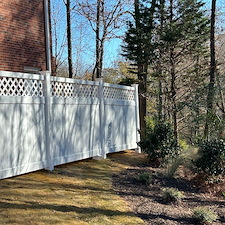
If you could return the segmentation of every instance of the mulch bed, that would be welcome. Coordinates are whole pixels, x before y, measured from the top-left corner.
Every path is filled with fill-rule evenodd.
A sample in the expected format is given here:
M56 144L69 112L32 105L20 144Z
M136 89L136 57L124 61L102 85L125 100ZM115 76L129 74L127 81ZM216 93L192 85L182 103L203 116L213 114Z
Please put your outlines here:
M147 223L145 224L158 225L171 225L184 224L186 225L197 224L192 218L192 211L194 207L203 206L208 208L217 213L219 217L218 220L211 224L216 225L225 224L225 201L221 195L203 191L201 188L197 188L191 180L185 175L174 178L167 178L162 175L162 169L142 165L142 166L130 168L119 174L115 174L113 177L114 190L126 200L135 213ZM162 200L161 194L164 187L172 187L176 188L183 193L185 197L180 203L170 204L165 204ZM147 172L152 174L152 183L148 185L142 184L137 180L141 172ZM223 183L223 191L225 191L225 186Z

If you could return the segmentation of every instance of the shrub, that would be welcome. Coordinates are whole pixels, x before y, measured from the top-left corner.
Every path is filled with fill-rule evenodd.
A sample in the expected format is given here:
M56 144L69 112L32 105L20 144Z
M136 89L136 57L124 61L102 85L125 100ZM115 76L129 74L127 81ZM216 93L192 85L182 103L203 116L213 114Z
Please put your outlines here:
M119 85L123 85L130 86L133 84L138 83L136 82L138 81L133 78L126 77L122 79L121 80L119 83Z
M156 124L156 119L154 117L150 116L147 116L145 117L146 129L148 133L151 132Z
M222 195L225 200L225 192L222 192Z
M164 190L163 188L162 197L164 202L169 203L174 202L172 203L176 202L179 202L183 197L184 199L184 196L178 189L174 188L165 188Z
M181 148L180 155L175 158L169 161L169 162L166 166L165 176L170 177L175 177L173 176L177 173L176 172L180 165L181 166L185 169L185 171L189 170L193 171L193 159L196 159L198 156L198 149L195 147L192 146L188 148L185 151L184 147L182 151L182 146Z
M143 172L139 174L138 181L143 184L150 184L152 181L152 175L147 172Z
M179 144L179 148L180 146L181 151L185 151L188 150L189 146L185 140L184 139L180 139L178 142Z
M200 144L199 153L200 157L194 162L194 164L197 168L198 171L201 171L208 175L212 176L213 175L224 175L225 173L225 141L223 140L213 139L215 140L208 141L204 141L204 142Z
M175 138L174 137L173 131L170 124L161 122L156 124L153 128L147 128L146 136L139 142L139 144L143 151L147 153L151 161L157 161L166 162L169 160L167 159L175 158L179 153L179 146Z
M182 165L182 164L184 160L185 159L181 156L176 157L175 159L168 163L165 174L165 176L170 178L174 177L175 174L179 166Z
M210 210L204 207L197 207L193 210L193 214L192 216L194 220L201 224L207 224L211 223L216 220L217 220L218 217L217 214Z

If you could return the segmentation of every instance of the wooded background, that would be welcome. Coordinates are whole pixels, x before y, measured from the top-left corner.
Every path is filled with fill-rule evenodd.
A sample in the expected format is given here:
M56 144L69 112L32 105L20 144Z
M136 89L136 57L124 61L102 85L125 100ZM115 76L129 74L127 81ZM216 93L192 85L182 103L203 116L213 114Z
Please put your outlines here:
M58 0L51 3L51 12L53 43L53 51L56 61L57 75L82 79L90 79L103 78L105 82L128 84L139 83L141 134L145 135L145 127L160 121L169 121L173 128L175 139L184 139L190 143L194 143L203 138L224 137L225 105L224 95L225 91L225 59L224 8L221 0L204 1L192 0L124 0L109 1L101 0Z

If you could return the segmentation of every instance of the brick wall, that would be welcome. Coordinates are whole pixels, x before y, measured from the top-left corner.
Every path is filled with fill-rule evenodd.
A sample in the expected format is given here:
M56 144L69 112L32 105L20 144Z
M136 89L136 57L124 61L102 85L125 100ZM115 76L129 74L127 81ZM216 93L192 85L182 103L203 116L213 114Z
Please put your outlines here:
M46 61L45 38L44 8L44 0L0 0L0 70L20 72L24 72L24 67L32 67L39 68L42 70L46 70Z

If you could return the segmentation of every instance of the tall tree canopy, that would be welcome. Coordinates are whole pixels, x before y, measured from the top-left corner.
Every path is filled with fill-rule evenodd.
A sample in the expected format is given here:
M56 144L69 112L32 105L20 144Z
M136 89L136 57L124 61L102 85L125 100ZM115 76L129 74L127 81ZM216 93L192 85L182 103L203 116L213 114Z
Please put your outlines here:
M200 1L196 0L170 0L160 1L154 0L150 1L142 0L136 0L134 10L134 20L128 23L128 29L124 41L124 55L137 66L137 73L140 86L140 108L142 129L144 129L144 118L146 115L146 102L147 82L150 78L149 74L153 71L155 66L160 63L161 74L155 75L161 80L164 73L163 77L167 91L168 113L167 119L169 119L173 122L174 134L177 139L178 134L178 113L181 109L184 98L179 97L183 95L186 96L185 91L187 90L180 91L181 86L188 85L188 79L190 82L190 67L187 66L189 63L192 67L195 60L196 61L199 55L203 53L206 46L206 42L209 37L209 20L206 16L205 12L202 8L204 4Z

